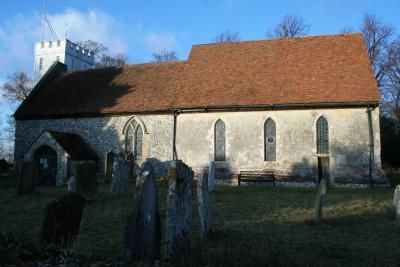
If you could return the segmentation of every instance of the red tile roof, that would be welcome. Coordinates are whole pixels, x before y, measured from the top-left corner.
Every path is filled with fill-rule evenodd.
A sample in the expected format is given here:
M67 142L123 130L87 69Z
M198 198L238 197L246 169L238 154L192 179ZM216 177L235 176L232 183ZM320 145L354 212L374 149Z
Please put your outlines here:
M187 108L240 107L249 107L261 105L277 105L334 103L378 103L380 99L379 92L370 65L365 45L361 34L344 34L287 39L248 41L231 43L194 45L187 61L130 65L118 68L107 68L61 74L37 90L35 94L19 108L15 114L16 118L35 117L86 115L133 112L145 112Z

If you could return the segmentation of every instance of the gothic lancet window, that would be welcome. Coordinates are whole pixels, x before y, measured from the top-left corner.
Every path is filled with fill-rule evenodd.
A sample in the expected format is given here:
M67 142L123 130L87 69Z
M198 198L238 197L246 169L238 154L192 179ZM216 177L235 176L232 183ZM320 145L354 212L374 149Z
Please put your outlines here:
M225 153L225 125L223 121L222 120L218 120L215 125L214 139L215 161L225 161L226 158Z
M141 160L142 158L142 151L143 135L143 131L139 123L135 121L132 121L127 127L125 134L125 143L126 153L133 153L135 159L137 160Z
M141 160L142 158L142 143L143 135L142 128L139 126L137 126L135 132L135 139L134 154L134 158L138 160Z
M317 154L325 154L329 153L329 140L328 123L326 119L322 116L318 119L316 126L317 134Z
M264 153L265 161L275 161L276 159L276 126L275 122L271 119L269 119L265 122L264 129L265 141L264 139L265 148Z

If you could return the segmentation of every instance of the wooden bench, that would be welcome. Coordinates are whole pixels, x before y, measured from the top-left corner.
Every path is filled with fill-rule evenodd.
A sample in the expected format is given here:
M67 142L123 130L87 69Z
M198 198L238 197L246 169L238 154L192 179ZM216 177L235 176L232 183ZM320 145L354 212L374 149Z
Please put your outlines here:
M241 184L241 182L268 182L273 183L273 186L275 186L275 176L273 171L240 171L240 173L238 177L238 186L242 185Z

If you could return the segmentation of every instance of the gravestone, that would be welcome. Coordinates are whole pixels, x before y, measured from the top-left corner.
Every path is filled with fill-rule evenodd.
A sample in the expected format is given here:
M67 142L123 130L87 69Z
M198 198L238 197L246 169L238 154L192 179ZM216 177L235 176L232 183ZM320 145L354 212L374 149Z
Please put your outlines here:
M156 260L160 260L161 256L161 228L160 217L158 209L157 191L157 187L152 168L143 168L141 172L138 175L135 198L132 212L131 213L128 218L128 222L124 231L124 258L126 263L139 262L144 262L150 266L154 265Z
M33 192L36 172L36 167L34 162L32 161L26 161L28 162L23 162L19 169L17 181L17 193L21 195L22 194L30 194Z
M154 175L157 178L155 179L162 177L167 177L168 171L168 161L163 162L156 158L147 158L140 168L138 168L137 173L140 173L142 168L143 168L143 164L150 164L152 168Z
M68 185L67 183L68 189L67 188L68 192L76 193L76 182L77 184L76 179L74 176L71 176L68 181Z
M44 244L52 243L61 246L69 245L74 241L79 231L82 216L86 200L75 193L68 193L52 201L47 205L41 231L41 242Z
M92 200L95 198L97 190L96 167L95 163L91 162L80 162L82 163L77 163L76 168L76 193L87 200Z
M315 204L314 218L314 222L317 224L319 224L323 215L323 208L325 200L326 190L326 180L324 179L323 178L320 182L317 192Z
M211 161L209 166L208 173L208 188L209 192L213 192L214 191L215 179L216 166L215 161Z
M393 217L396 219L400 219L400 185L397 185L394 192L393 207Z
M174 265L184 265L185 257L190 249L192 230L192 198L193 194L192 190L193 178L193 172L191 168L186 165L181 161L171 161L168 171L168 191L166 207L166 214L165 251L165 260Z
M133 153L129 152L131 153L126 154L125 158L126 160L131 162L132 163L130 167L128 179L128 183L134 183L135 181L136 176L135 171L135 165L134 167L135 161Z
M209 179L208 181L209 176L207 172L203 172L203 176L199 177L197 188L198 206L198 207L200 227L201 238L204 240L208 237L211 231L211 224L210 203L208 184Z
M111 191L114 196L118 196L125 195L128 193L128 180L131 172L132 166L132 162L118 157L117 156L114 160L111 187Z
M106 153L105 162L105 181L109 182L113 181L112 180L113 167L114 159L116 155L113 151L110 151Z

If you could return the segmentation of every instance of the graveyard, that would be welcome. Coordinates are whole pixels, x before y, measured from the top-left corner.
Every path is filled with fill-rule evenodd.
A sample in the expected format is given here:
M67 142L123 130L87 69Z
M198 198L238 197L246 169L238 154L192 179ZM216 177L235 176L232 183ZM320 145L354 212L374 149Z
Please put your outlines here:
M285 188L262 186L246 186L236 187L216 186L214 192L209 194L212 232L205 241L203 238L197 208L197 185L193 184L193 206L192 239L186 264L193 266L240 266L259 265L286 266L300 265L319 266L362 265L393 266L397 265L400 254L398 247L400 236L400 221L392 219L392 207L394 188L370 188L366 189L328 188L324 197L324 206L323 215L318 224L314 222L314 209L317 188ZM123 262L123 233L135 199L135 184L129 184L127 193L116 198L110 191L110 183L98 183L96 199L86 202L78 235L75 241L64 255L74 255L82 261L113 264ZM36 187L32 194L18 196L16 192L16 178L10 175L1 177L0 182L0 211L1 225L0 230L3 236L11 236L28 241L40 248L39 238L47 204L67 192L67 187ZM157 179L157 200L160 213L162 237L161 247L165 246L164 237L168 186L166 180ZM36 257L14 246L0 244L0 259L12 261L19 257ZM393 176L391 180L395 182L399 180L399 176ZM39 260L42 255L35 255Z

